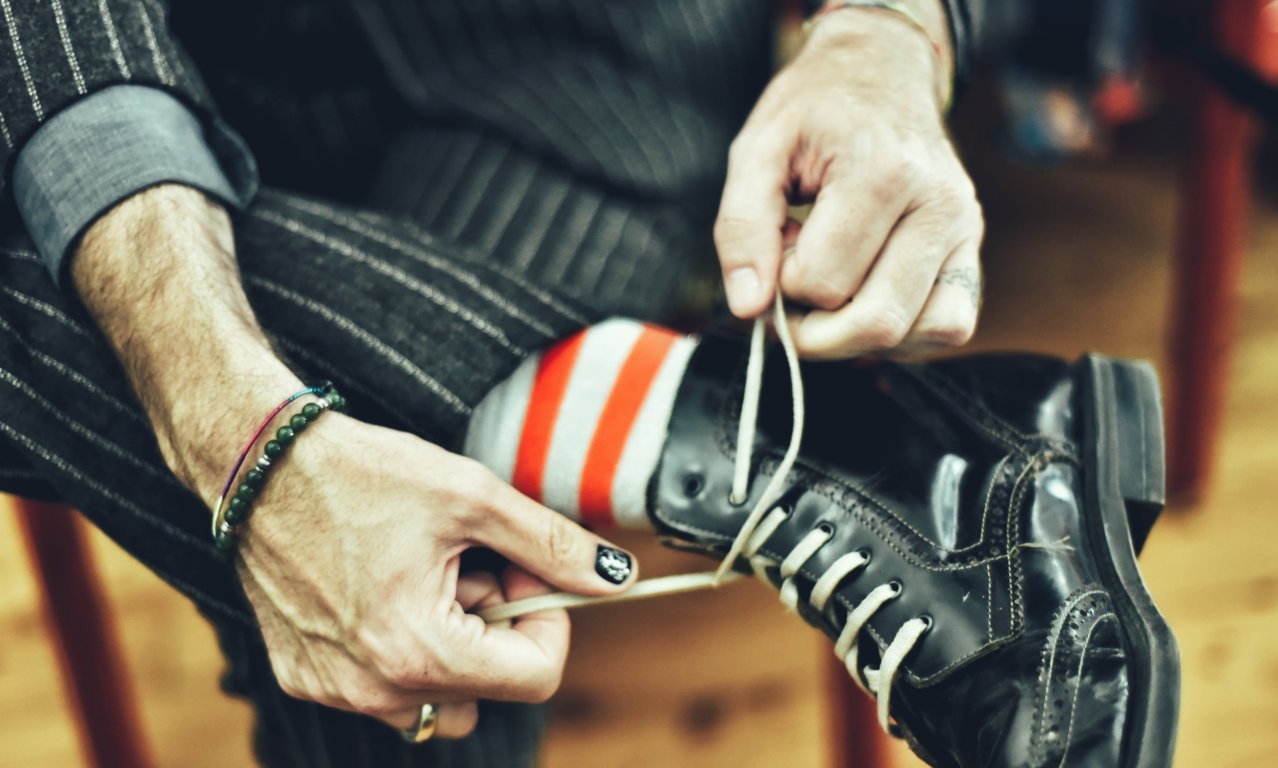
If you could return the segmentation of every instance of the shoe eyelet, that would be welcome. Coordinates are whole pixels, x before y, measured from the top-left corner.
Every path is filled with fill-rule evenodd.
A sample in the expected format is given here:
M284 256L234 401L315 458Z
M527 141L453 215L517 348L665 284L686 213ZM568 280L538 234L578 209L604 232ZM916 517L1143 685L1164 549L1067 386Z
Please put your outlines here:
M903 585L897 578L892 580L887 583L892 589L895 595L898 596L903 593Z
M704 489L705 485L704 476L694 473L686 475L683 479L683 494L690 499L698 498Z
M872 553L869 549L865 548L857 549L857 553L861 555L864 559L863 567L867 566L871 562L872 558Z
M933 617L929 614L923 614L917 617L917 618L925 622L925 626L922 632L925 634L931 631L935 623Z
M824 521L819 524L815 527L818 529L832 537L836 531L836 527L831 523Z

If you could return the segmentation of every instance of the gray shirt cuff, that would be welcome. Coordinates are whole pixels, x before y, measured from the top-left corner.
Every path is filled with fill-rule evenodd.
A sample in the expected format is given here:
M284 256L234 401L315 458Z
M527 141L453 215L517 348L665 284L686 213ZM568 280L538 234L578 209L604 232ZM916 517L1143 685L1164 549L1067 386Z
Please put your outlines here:
M13 183L15 202L29 233L55 279L60 282L68 254L91 223L121 200L158 183L173 182L195 187L235 210L245 207L257 190L258 176L253 156L241 138L217 118L204 123L176 97L156 88L132 85L116 85L91 94L47 121L24 146L15 160Z

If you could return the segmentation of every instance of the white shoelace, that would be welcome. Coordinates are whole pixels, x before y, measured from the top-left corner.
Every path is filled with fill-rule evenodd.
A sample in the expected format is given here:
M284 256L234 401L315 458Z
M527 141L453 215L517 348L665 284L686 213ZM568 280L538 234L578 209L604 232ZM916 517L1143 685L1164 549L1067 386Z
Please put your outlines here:
M778 295L771 320L784 350L789 368L793 408L792 430L788 447L716 572L682 574L640 581L622 594L594 598L567 593L556 593L515 601L481 611L477 614L490 624L538 611L624 601L716 587L741 577L731 569L740 557L745 557L756 575L767 583L766 571L778 564L757 552L790 514L785 508L774 506L783 494L785 484L799 453L805 416L803 386L797 353L786 322L783 304ZM879 668L861 667L856 638L874 613L901 593L901 584L894 582L877 586L849 612L834 649L857 684L876 697L879 724L888 731L891 691L902 663L931 624L929 618L911 618L900 627L883 654ZM736 455L730 502L741 505L747 500L762 378L767 317L759 317L753 326L738 430ZM782 582L779 597L788 608L795 611L800 596L794 578L804 564L833 536L833 529L822 524L805 535L779 565ZM836 559L818 579L807 600L816 611L823 613L841 581L869 562L868 552L850 552Z

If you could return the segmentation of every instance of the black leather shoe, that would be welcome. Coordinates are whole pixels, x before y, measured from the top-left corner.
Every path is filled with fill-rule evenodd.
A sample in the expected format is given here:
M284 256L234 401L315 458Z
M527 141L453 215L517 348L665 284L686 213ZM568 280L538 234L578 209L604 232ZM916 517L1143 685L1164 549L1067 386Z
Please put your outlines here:
M1148 365L1089 355L1075 363L1034 356L985 356L925 364L803 364L807 418L801 453L780 495L734 567L763 575L806 620L832 637L857 681L879 697L882 715L924 760L935 766L1109 766L1159 768L1171 765L1179 696L1179 661L1173 636L1142 582L1134 559L1164 499L1162 418L1156 376ZM657 528L676 545L723 558L777 464L791 430L790 384L779 358L766 367L748 499L737 505L729 500L747 346L736 340L710 336L695 351L675 405L650 504Z

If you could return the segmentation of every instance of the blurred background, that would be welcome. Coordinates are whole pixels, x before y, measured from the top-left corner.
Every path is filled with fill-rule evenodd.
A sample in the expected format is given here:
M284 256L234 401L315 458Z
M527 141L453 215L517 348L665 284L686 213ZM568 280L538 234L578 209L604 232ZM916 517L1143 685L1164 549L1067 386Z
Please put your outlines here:
M1145 548L1141 568L1180 642L1184 676L1177 766L1278 766L1278 554L1271 531L1278 492L1278 183L1273 137L1278 101L1278 2L1167 3L1176 13L1151 13L1127 2L1092 2L1088 25L1050 10L1066 4L1002 1L1013 9L989 38L1007 41L979 74L957 113L955 130L988 214L986 307L973 350L1019 349L1068 356L1090 350L1153 360L1162 374L1168 408L1174 498ZM866 714L839 705L848 685L835 671L828 641L783 611L769 588L738 583L715 592L578 612L573 653L544 756L544 766L901 766L917 764L908 751L878 735ZM46 529L31 538L12 499L0 504L0 767L93 765L67 672L76 662L119 645L119 667L81 670L131 705L111 714L121 729L133 724L155 766L248 766L250 711L216 690L221 661L212 634L193 607L95 531L39 514ZM94 592L75 591L51 605L30 544L34 539L57 568L66 569L70 531L83 533L111 635L71 635L64 654L56 641L53 606L82 619L95 610ZM702 568L706 563L667 551L638 535L617 538L640 555L647 575ZM1046 33L1018 34L1017 23Z

